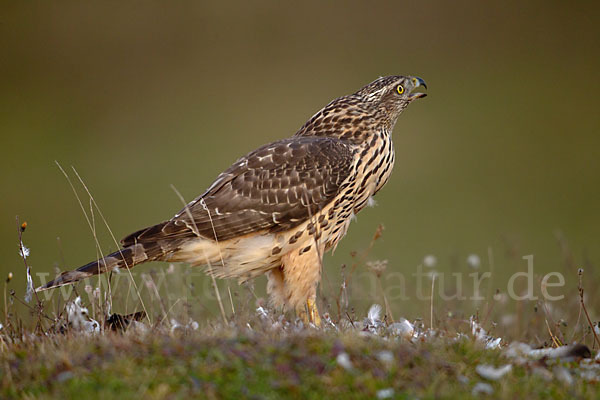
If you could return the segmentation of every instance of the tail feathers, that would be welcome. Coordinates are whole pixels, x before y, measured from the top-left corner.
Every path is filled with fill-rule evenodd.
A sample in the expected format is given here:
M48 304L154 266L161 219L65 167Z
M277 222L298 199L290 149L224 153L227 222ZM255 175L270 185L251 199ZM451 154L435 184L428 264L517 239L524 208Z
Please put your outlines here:
M75 270L62 273L54 279L36 289L37 291L49 289L58 287L77 282L83 279L110 271L116 268L130 268L138 264L145 262L159 259L164 253L162 248L155 244L146 244L138 243L126 247L110 254L98 260L89 263Z

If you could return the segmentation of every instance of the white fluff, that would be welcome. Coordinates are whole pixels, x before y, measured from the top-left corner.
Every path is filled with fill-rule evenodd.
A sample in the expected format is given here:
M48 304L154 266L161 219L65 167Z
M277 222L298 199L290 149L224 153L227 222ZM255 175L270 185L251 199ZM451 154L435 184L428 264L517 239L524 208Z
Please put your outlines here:
M476 366L476 372L482 377L489 380L496 381L502 378L512 370L512 364L507 364L503 366L496 368L493 366L485 364L481 364Z
M337 364L341 366L343 368L347 370L351 370L353 369L353 365L348 354L346 352L342 352L337 355L336 360Z
M494 391L493 387L490 384L486 383L480 382L473 387L471 394L474 396L481 394L493 395Z
M30 267L27 267L27 279L26 294L24 298L25 302L29 303L32 299L32 298L34 291L33 281L32 279Z
M417 337L415 330L414 325L404 318L400 318L399 322L394 323L390 325L388 329L389 329L392 334L399 337L403 337L405 339L411 339Z
M474 269L478 269L480 267L481 263L480 257L476 254L470 254L467 258L467 263L470 267Z
M370 324L372 325L376 325L380 322L381 306L378 304L373 304L370 308L368 312L368 319Z
M87 333L96 333L100 331L100 326L98 322L93 319L89 317L87 308L81 306L81 297L78 296L73 302L67 304L66 308L69 322L71 323L71 325L75 330Z
M437 263L437 258L433 255L426 255L423 260L423 265L428 268L434 268Z
M376 391L376 395L377 399L384 399L393 398L394 394L394 389L392 388L387 388Z

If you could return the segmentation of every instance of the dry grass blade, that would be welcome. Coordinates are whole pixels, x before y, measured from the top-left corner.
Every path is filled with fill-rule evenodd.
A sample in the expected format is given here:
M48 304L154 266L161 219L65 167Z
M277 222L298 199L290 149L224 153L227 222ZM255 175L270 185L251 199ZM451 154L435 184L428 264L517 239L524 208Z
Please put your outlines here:
M352 276L357 267L365 261L374 246L375 242L382 236L384 228L383 224L379 224L366 250L363 252L358 260L354 262L348 275L347 282L348 286L351 282Z
M434 300L434 295L435 281L436 275L435 272L432 276L431 296L430 303L430 329L434 329L433 320Z
M101 254L104 254L99 243L94 226L90 220L86 212L82 202L70 178L58 161L54 161L67 180L79 204L93 235L95 243ZM75 169L73 167L73 170L81 183L90 197L90 201L92 201L104 222L118 248L121 247L117 241L101 211L87 187ZM148 320L152 325L152 322L146 308L136 283L130 270L130 266L126 264L128 273L133 286Z
M592 333L593 333L595 341L592 347L595 348L595 342L600 346L600 341L596 333L596 331L590 318L584 302L584 291L582 282L583 272L583 267L578 270L579 281L579 285L578 287L579 291L580 303L586 317Z
M200 235L199 231L197 227L194 219L188 207L188 204L180 193L175 187L174 185L171 185L172 190L174 191L184 206L186 214L192 223L194 234L199 237ZM219 306L222 318L225 324L227 324L227 319L223 304L221 298L217 283L214 274L210 273L211 278L213 287ZM206 211L207 211L212 228L215 239L218 244L218 240L214 226L210 212L203 199L201 199L201 204ZM225 266L221 251L219 246L219 253L223 268ZM235 315L235 310L233 305L233 301L231 297L231 293L229 291L232 309ZM209 262L209 271L212 267Z

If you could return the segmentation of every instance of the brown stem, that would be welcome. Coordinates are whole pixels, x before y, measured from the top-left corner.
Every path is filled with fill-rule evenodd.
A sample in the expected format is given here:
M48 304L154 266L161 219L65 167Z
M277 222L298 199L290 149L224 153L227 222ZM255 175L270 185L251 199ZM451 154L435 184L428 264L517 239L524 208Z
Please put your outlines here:
M19 223L19 218L20 217L16 216L16 221L18 233L19 241L19 249L28 275L31 275L31 268L28 266L24 252L22 239L22 235L26 227L26 221L22 224ZM43 307L41 301L40 301L36 291L35 284L33 284L33 289L34 295L36 299L37 305L37 313L39 325L40 329L42 329L42 325L41 314Z
M582 282L583 269L581 267L578 271L579 279L579 288L580 303L582 307L595 339L594 343L593 348L595 347L595 343L598 343L600 347L600 342L585 306L584 299L584 291L583 287Z

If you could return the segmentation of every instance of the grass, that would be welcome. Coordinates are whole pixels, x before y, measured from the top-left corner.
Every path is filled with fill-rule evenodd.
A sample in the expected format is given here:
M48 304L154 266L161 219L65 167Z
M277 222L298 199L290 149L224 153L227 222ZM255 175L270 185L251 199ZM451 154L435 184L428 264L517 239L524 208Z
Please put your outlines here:
M383 339L377 335L304 329L291 332L272 329L264 323L253 329L235 327L172 332L152 332L145 335L112 333L93 336L70 334L32 338L11 346L0 353L2 367L0 392L3 398L174 398L241 398L274 399L285 397L302 399L341 398L377 398L393 392L392 398L470 398L476 384L485 381L476 371L476 365L483 364L500 365L509 362L501 350L486 350L481 343L468 339L452 341L442 338L411 343L403 339ZM575 374L573 385L566 385L551 375L554 366L578 367L577 363L538 361L517 366L500 381L488 381L494 391L494 398L550 397L555 398L594 398L597 384ZM338 362L338 356L343 353L348 354L351 366Z

